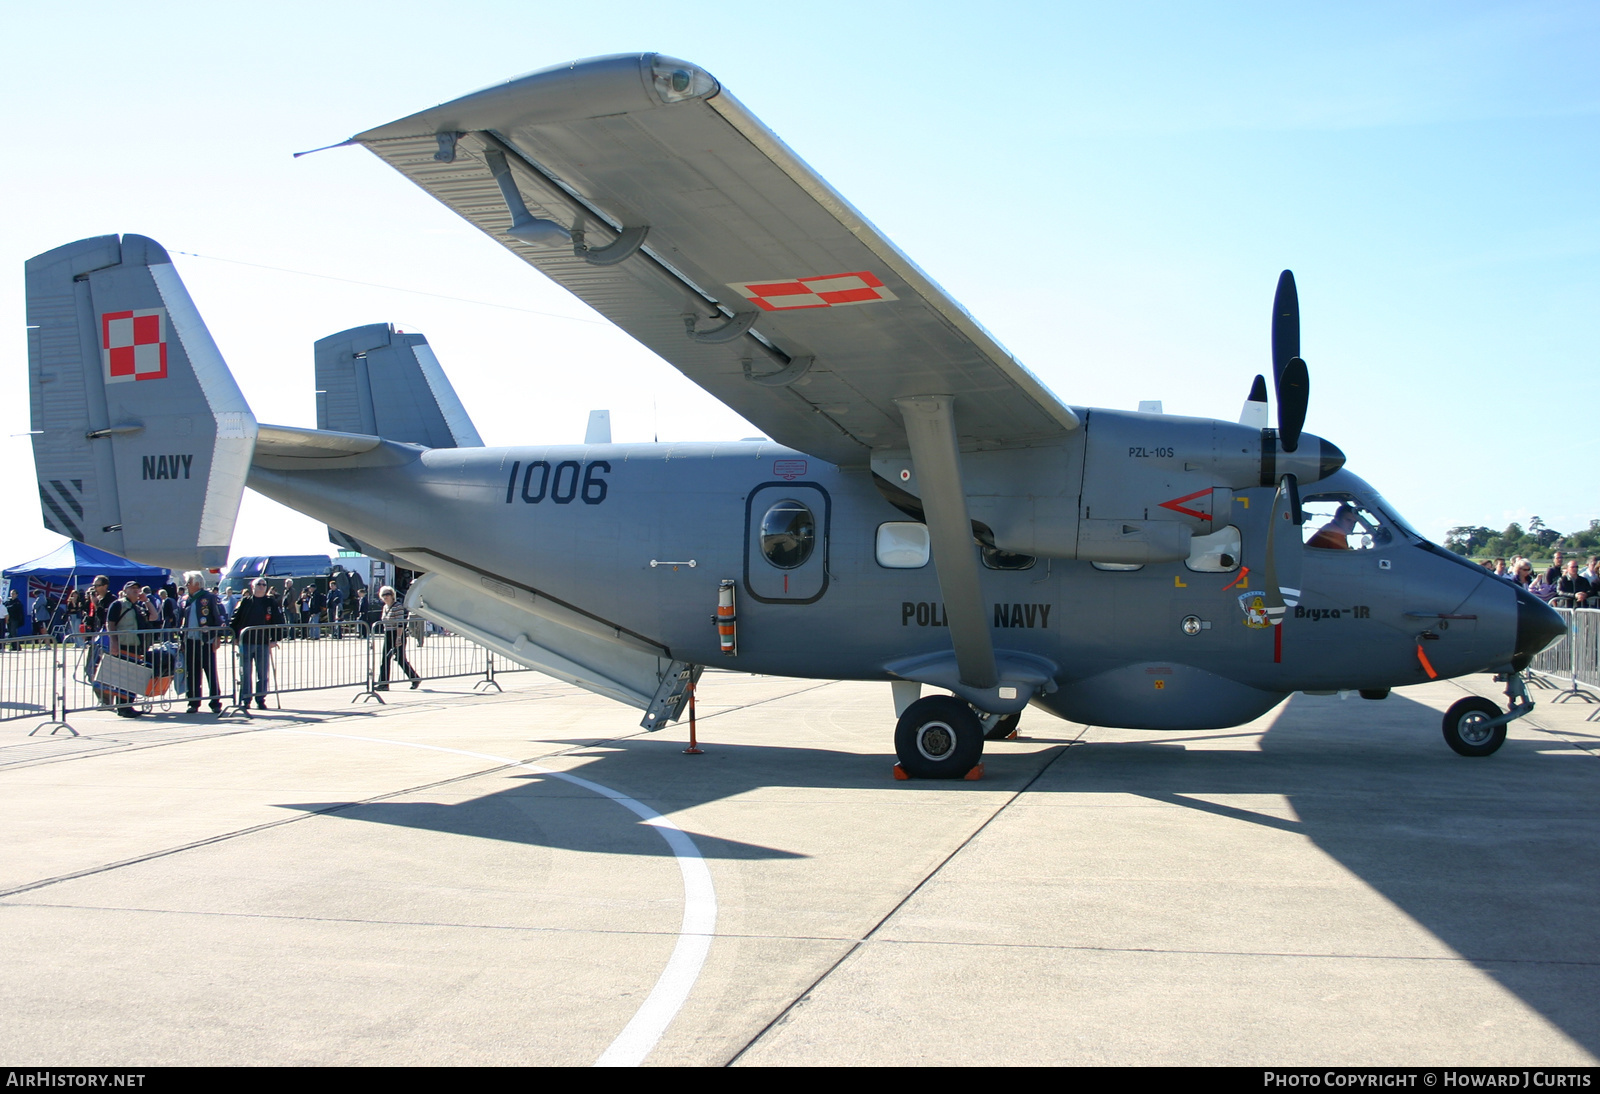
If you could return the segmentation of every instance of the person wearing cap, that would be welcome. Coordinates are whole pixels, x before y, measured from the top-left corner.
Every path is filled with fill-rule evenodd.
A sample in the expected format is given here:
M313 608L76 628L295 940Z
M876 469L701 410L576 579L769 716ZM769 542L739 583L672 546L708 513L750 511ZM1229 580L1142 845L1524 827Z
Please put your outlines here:
M138 582L128 581L123 588L121 598L112 603L107 612L106 623L110 654L135 661L142 661L145 647L145 633L159 622L158 610ZM115 703L117 716L136 717L143 713L134 704L134 697L117 691Z
M410 680L412 690L418 688L420 683L420 676L407 659L405 649L409 619L407 609L397 599L396 591L387 585L380 588L380 597L384 606L381 620L384 642L379 680L374 690L387 691L389 687L390 662L395 660Z

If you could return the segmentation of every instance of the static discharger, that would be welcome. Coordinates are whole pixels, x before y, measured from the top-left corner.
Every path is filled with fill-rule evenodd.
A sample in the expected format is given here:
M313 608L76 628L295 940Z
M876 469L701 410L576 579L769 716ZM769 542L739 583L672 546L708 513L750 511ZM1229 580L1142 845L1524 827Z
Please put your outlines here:
M714 620L717 626L721 653L730 656L735 656L737 652L736 638L735 583L732 579L719 582L717 612Z

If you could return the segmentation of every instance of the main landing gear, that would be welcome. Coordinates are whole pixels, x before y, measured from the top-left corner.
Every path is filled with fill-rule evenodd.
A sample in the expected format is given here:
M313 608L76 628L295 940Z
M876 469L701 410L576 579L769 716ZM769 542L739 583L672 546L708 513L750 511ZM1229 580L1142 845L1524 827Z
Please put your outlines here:
M913 778L963 779L981 757L984 739L982 723L969 704L950 695L925 696L910 705L898 720L895 736L896 751L901 767Z
M1527 714L1533 707L1520 672L1498 675L1495 680L1507 683L1508 709L1503 714L1497 704L1487 698L1472 696L1459 700L1450 707L1443 718L1443 734L1448 746L1460 755L1474 757L1491 755L1501 747L1506 737L1508 723Z
M895 734L896 751L901 769L911 778L960 779L967 777L981 759L985 739L1004 739L1013 732L1020 716L1015 714L999 719L986 732L984 722L968 703L950 695L935 695L921 698L912 703L899 718Z

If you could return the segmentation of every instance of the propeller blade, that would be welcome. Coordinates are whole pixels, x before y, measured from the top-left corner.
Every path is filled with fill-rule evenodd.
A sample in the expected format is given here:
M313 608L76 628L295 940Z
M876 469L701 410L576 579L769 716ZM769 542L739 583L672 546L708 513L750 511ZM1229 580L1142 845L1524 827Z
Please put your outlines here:
M1281 485L1284 487L1287 499L1287 509L1291 523L1298 528L1304 524L1305 519L1298 487L1297 476L1291 473L1283 476Z
M1239 424L1258 430L1267 428L1269 421L1266 383L1263 376L1258 374L1243 405L1239 419Z
M1298 298L1294 277L1291 270L1283 270L1280 276L1274 300L1271 334L1274 377L1275 386L1281 386L1281 376L1288 362L1300 354L1300 324Z
M1278 403L1279 441L1284 451L1292 453L1296 451L1307 412L1309 396L1309 374L1305 361L1296 355L1287 362L1279 379L1277 394Z

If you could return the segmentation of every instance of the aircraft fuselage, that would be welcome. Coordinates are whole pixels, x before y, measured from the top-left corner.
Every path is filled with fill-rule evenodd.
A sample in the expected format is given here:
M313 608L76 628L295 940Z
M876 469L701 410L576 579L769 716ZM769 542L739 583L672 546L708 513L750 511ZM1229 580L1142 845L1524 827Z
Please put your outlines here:
M533 589L667 648L675 659L748 672L812 678L891 679L886 664L951 648L935 567L892 569L879 563L879 527L910 519L886 499L867 470L844 470L768 442L429 449L387 442L366 456L336 461L257 460L249 482L254 489L403 559L446 558L476 573ZM1367 550L1300 550L1300 597L1280 628L1262 625L1247 612L1250 592L1259 585L1272 487L1237 490L1231 522L1240 532L1242 563L1227 572L1199 572L1183 561L1110 571L1086 561L1038 558L1029 569L982 571L995 648L1043 657L1059 666L1055 691L1034 700L1073 720L1141 728L1216 728L1255 718L1295 690L1380 689L1500 667L1511 662L1518 638L1516 593L1510 586L1396 530L1388 542ZM804 564L786 569L772 565L761 551L761 518L780 502L800 502L814 514L815 544ZM738 654L722 655L712 618L723 579L737 582ZM1357 476L1343 471L1317 486L1376 497Z

